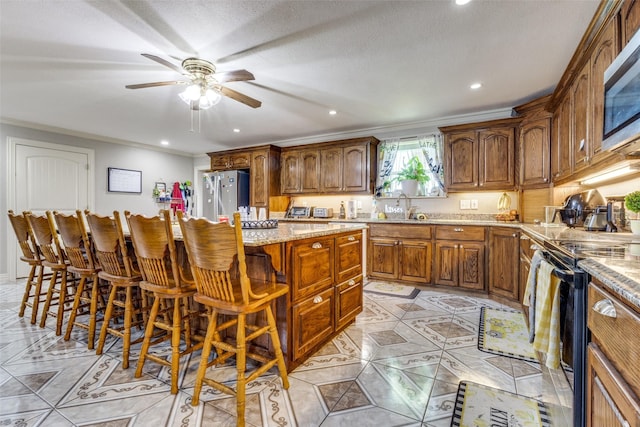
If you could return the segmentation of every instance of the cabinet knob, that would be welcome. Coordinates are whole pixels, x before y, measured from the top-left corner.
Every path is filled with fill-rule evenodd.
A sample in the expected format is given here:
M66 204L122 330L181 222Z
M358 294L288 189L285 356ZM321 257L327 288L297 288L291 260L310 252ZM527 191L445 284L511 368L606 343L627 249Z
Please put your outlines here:
M463 228L454 228L455 233L456 232L460 232L464 231Z
M316 242L312 244L312 248L315 249L320 249L322 248L322 244L320 242Z
M353 236L349 236L347 240L350 241L354 241L357 239Z
M352 279L350 280L349 280L348 284L350 285L348 286L352 286L355 285L355 281L356 280Z
M518 237L517 233L513 233L512 236L512 237L516 238L514 237Z
M543 181L546 182L548 181L548 178L544 178Z
M465 247L463 245L459 245L459 249L463 249Z
M611 301L607 299L603 299L595 303L592 308L596 312L607 317L616 318L617 316L615 307Z
M321 303L323 300L322 296L318 295L313 298L313 303L316 304Z
M454 246L454 249L458 249L458 245L456 243Z

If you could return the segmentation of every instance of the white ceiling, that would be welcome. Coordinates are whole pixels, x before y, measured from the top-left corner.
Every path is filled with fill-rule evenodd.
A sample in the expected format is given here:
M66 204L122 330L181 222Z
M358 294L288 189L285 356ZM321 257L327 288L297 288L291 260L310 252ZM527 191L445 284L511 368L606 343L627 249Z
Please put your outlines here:
M599 4L594 0L475 0L461 8L451 0L233 1L0 0L0 117L2 122L156 146L165 138L172 149L195 154L267 143L286 145L370 134L377 135L437 124L443 118L513 107L553 91ZM263 102L256 110L226 97L210 110L202 111L199 133L196 113L193 133L189 108L177 97L183 86L169 86L130 90L124 85L180 79L181 75L139 54L155 54L179 65L183 58L197 56L214 62L220 71L247 69L255 75L254 82L230 82L227 86ZM480 81L484 88L472 92L468 85ZM328 110L335 109L339 114L330 117Z

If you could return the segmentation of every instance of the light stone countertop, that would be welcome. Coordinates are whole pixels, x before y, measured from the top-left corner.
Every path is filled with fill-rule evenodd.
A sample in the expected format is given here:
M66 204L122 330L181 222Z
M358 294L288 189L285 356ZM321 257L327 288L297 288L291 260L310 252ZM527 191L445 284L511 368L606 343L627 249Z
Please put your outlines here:
M579 262L579 266L591 275L597 278L613 293L640 311L640 236L625 232L614 233L586 231L579 228L571 228L564 226L547 226L515 222L504 222L490 219L481 216L475 219L462 217L454 218L429 218L425 220L383 219L360 218L347 220L334 218L328 219L309 218L293 219L282 219L280 224L315 223L348 224L352 223L369 224L455 225L469 225L510 227L520 229L543 241L557 241L596 242L600 243L609 242L613 244L620 243L626 243L632 246L625 259L600 258L592 257Z
M243 229L243 241L246 246L262 246L271 244L317 237L321 237L349 231L362 230L368 227L362 223L340 224L332 224L320 223L314 224L292 223L287 223L279 222L278 227L271 229Z

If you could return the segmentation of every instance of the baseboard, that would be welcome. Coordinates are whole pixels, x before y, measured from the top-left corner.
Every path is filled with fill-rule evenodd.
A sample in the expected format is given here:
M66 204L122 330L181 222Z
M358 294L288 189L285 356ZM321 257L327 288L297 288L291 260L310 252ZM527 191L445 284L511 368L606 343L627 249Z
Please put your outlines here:
M8 282L9 280L9 278L8 273L3 273L5 274L0 274L0 283Z

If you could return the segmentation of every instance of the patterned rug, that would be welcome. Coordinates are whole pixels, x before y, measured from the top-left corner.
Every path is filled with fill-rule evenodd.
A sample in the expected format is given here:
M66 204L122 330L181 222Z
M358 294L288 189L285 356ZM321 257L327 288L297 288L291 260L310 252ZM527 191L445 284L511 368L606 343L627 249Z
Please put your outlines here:
M459 385L453 417L451 423L451 427L468 427L485 426L508 427L514 426L523 427L547 427L551 426L549 415L544 403L533 399L517 395L506 391L467 381L461 381Z
M482 307L481 311L480 320L478 342L478 349L485 352L514 358L534 362L538 362L535 352L532 346L529 342L529 334L523 314L519 311L487 307Z
M364 286L364 291L371 293L379 294L402 298L413 299L419 294L420 290L413 287L404 285L384 282L373 281Z

